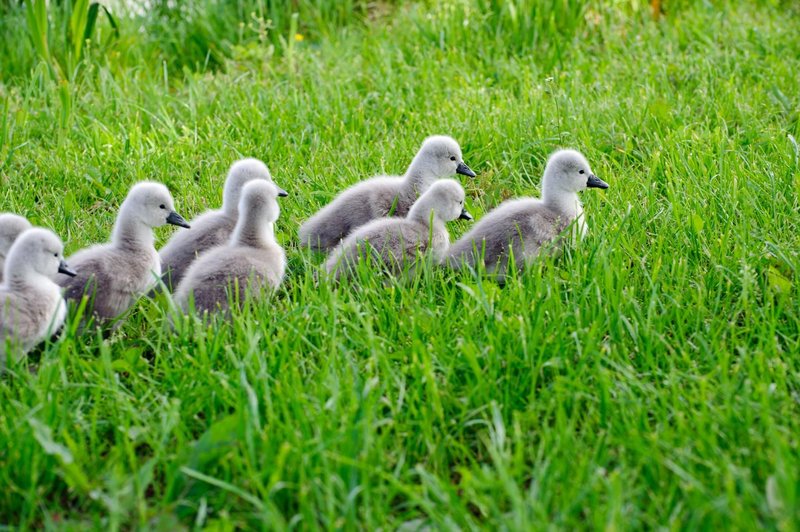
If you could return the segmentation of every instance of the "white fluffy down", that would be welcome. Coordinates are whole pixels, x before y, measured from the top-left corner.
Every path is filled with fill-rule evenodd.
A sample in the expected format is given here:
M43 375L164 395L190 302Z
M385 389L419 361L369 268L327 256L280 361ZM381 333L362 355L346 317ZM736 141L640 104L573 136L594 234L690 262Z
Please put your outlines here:
M63 324L66 314L66 306L59 287L54 281L63 265L63 246L60 239L48 229L34 228L26 231L16 239L9 252L6 267L7 278L0 286L0 367L5 367L6 355L19 353L24 354L37 344L53 335ZM6 353L7 344L11 347L10 353Z
M86 295L89 299L87 314L94 315L98 323L116 318L130 308L138 298L154 287L161 273L159 258L154 246L153 228L170 223L183 226L187 225L174 209L172 196L162 183L142 182L133 186L120 208L110 242L82 249L69 258L69 262L78 273L76 277L59 279L59 284L65 288L65 299L78 302Z
M244 185L239 206L240 216L229 242L206 251L190 266L175 292L174 301L184 312L193 305L197 312L229 311L230 300L242 305L249 294L258 295L263 289L275 289L282 281L286 268L285 250L275 241L273 224L277 221L280 211L277 200L278 195L286 195L273 184L262 180L254 180Z
M460 173L470 176L476 175L464 163L460 147L454 139L446 136L435 136L426 138L403 177L387 176L375 177L356 184L342 192L327 205L302 224L299 231L299 238L302 245L321 251L328 251L340 243L343 238L369 221L390 215L405 217L413 204L436 180Z
M406 218L386 218L373 221L359 228L351 234L336 248L330 254L326 263L326 270L337 278L351 274L358 262L368 257L390 273L397 274L409 267L413 269L413 263L419 253L427 254L437 261L443 256L449 244L449 235L444 224L462 216L469 216L464 209L465 193L460 184L454 180L444 179L436 182L413 205Z
M550 157L545 169L542 185L542 198L520 198L506 201L483 217L471 230L451 246L445 260L451 267L458 268L465 266L474 267L481 262L489 272L497 272L501 279L507 270L509 259L513 256L515 267L520 268L527 262L536 257L543 246L553 244L556 249L561 242L560 236L566 228L573 224L578 238L583 236L587 229L578 192L590 187L605 188L609 187L593 174L586 159L579 152L572 150L560 150Z

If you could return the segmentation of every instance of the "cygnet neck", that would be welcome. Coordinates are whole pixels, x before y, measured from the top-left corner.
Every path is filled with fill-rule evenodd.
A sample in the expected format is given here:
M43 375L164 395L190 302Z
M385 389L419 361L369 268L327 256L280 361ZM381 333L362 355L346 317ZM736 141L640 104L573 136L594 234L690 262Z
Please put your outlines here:
M238 220L231 238L231 245L241 245L258 248L263 248L275 242L274 233L274 221L269 208L265 205L259 205L244 211Z
M427 161L427 157L419 152L412 161L404 176L405 180L404 184L406 189L415 192L416 195L421 195L436 181L437 177L431 166Z
M435 225L443 225L430 198L422 197L414 203L407 214L407 219L421 223L427 227L432 223Z
M4 283L13 289L25 288L45 286L53 283L51 278L38 272L31 267L29 258L22 256L14 256L13 254L5 264L3 275Z
M235 186L231 185L226 187L223 191L223 196L222 211L224 215L230 218L234 218L238 217L239 211L238 207L240 201L241 191L234 190Z
M115 224L112 236L112 244L118 248L138 250L154 248L154 238L152 228L139 219L135 214L131 205L124 202L121 208Z
M545 205L556 213L571 218L575 218L581 211L581 203L577 193L578 192L566 190L560 187L553 179L549 179L545 176L542 192L542 200Z

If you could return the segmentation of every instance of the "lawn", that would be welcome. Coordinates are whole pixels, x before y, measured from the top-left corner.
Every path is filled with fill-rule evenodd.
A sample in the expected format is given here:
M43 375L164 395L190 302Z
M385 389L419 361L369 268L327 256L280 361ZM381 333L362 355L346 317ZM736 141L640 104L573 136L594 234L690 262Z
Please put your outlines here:
M283 288L225 322L188 321L172 331L164 298L141 301L113 334L78 334L73 323L61 338L11 365L0 381L0 524L15 528L178 529L544 529L797 529L800 525L800 44L800 10L795 2L664 2L664 14L654 21L648 2L501 0L446 0L441 2L199 1L177 10L164 1L138 13L98 10L94 27L70 26L67 0L35 13L40 0L0 3L0 210L17 212L61 235L69 253L108 238L118 207L132 183L145 179L165 182L186 219L220 204L224 174L235 159L251 155L267 162L276 183L288 191L275 230L290 259ZM325 257L297 247L298 225L346 186L374 174L403 172L426 135L449 134L458 140L476 179L458 176L467 191L467 208L477 218L510 196L538 196L545 158L560 146L581 150L610 189L583 193L589 235L558 257L543 258L502 286L479 274L424 268L413 279L391 281L366 273L339 286L317 277ZM470 226L461 220L449 225L453 240ZM159 244L177 229L158 229Z

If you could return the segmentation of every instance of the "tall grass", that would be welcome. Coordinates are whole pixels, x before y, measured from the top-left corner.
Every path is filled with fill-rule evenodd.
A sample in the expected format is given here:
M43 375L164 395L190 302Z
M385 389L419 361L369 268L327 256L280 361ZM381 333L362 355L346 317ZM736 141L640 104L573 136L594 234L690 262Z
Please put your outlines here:
M235 40L215 71L191 60L173 63L153 42L166 37L130 31L144 19L121 18L113 50L87 59L66 103L41 65L5 79L0 107L0 208L24 214L64 236L69 253L107 238L118 206L133 181L156 178L172 188L178 208L189 215L219 205L223 175L234 158L253 155L267 161L277 183L290 192L275 230L289 257L289 276L280 290L228 320L205 324L190 318L173 331L163 301L142 300L121 328L105 338L67 330L64 338L13 364L0 386L0 524L23 528L288 528L595 529L599 528L794 529L799 525L800 337L798 116L796 10L766 3L690 4L654 23L647 7L601 1L579 8L578 23L561 19L573 6L515 3L541 10L541 15L479 1L400 5L315 35L298 12L294 32L306 36L283 49L270 33ZM410 282L368 277L337 286L315 278L323 258L296 247L297 225L344 187L377 172L402 173L423 138L434 132L454 135L479 177L464 181L470 212L479 217L508 197L537 194L546 156L560 145L580 148L611 189L583 196L590 233L581 245L536 263L501 287L478 275L423 268ZM270 31L290 37L292 18ZM455 238L469 227L459 222L450 228ZM71 118L53 133L67 105Z
M53 79L64 81L72 81L86 53L86 47L93 44L98 47L107 46L109 40L119 33L116 20L107 8L100 3L87 0L68 0L48 2L44 0L30 0L19 3L18 7L6 6L3 11L4 22L0 26L7 39L23 37L12 28L19 25L24 16L24 27L36 57L47 66ZM14 73L19 66L33 66L22 61L16 56L9 54L4 62L4 70ZM106 38L97 26L99 18L102 14L109 27ZM6 51L9 52L15 45L6 42Z
M363 0L328 1L324 0L257 0L178 2L158 1L140 9L136 4L121 7L116 17L103 4L86 0L68 0L48 3L44 0L31 0L6 13L8 21L2 29L11 34L23 13L27 24L27 32L38 58L46 63L57 79L71 79L83 56L85 42L93 40L98 48L107 49L111 37L119 37L121 27L125 37L112 56L118 70L123 71L143 61L166 65L170 73L179 75L185 69L196 71L213 71L224 67L226 61L249 50L255 54L283 53L297 41L329 38L341 28L378 19L390 24L398 9L393 1L376 3ZM492 57L497 47L519 54L531 54L545 69L563 58L577 35L586 33L585 13L593 4L563 1L548 3L531 0L514 0L509 2L448 0L444 2L419 3L412 7L422 15L415 17L413 31L423 40L435 46L454 47L478 57ZM32 68L31 58L10 58L7 74L22 74L14 66ZM95 35L98 18L107 20L109 27ZM478 41L469 37L474 33L484 34Z

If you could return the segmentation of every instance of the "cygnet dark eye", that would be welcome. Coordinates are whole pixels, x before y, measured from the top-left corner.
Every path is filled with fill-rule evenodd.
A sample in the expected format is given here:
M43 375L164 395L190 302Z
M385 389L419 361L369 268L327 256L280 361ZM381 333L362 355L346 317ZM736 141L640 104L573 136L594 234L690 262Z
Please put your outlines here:
M160 209L164 209L166 208L164 204L161 204L159 207Z
M54 253L54 257L58 258L58 253Z
M581 169L580 171L579 169L579 174L581 174L581 175L585 173L585 171Z
M452 161L456 161L456 157L455 156L451 156L450 159Z

